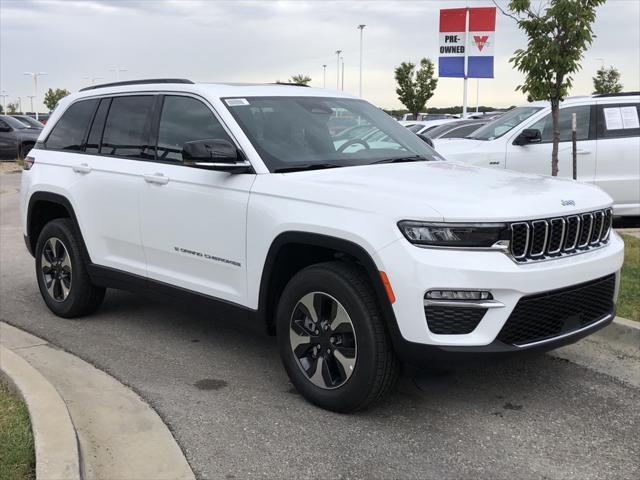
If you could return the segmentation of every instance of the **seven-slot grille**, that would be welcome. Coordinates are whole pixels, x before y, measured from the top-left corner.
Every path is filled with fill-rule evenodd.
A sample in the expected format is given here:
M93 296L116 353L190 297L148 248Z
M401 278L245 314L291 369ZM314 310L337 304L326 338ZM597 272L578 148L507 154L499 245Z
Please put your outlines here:
M612 221L612 209L604 209L580 214L522 222L515 222L510 225L511 235L511 253L514 259L519 262L529 262L576 254L604 245L609 239Z

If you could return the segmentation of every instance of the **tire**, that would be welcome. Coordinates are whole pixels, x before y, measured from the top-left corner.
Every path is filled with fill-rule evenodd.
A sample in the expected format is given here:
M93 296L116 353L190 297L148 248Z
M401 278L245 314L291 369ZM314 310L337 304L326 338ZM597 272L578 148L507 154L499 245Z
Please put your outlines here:
M344 261L337 261L313 265L298 272L287 284L279 301L276 315L277 339L280 356L291 381L298 391L310 402L325 409L342 413L347 413L365 409L374 403L381 400L392 391L399 374L400 366L385 327L383 315L369 281L360 267ZM320 374L318 364L323 366Z
M55 315L66 318L78 317L92 313L101 305L105 294L105 288L97 287L92 284L86 268L86 263L80 238L71 220L67 218L59 218L51 221L45 225L40 234L36 244L35 254L36 274L40 292L47 306Z

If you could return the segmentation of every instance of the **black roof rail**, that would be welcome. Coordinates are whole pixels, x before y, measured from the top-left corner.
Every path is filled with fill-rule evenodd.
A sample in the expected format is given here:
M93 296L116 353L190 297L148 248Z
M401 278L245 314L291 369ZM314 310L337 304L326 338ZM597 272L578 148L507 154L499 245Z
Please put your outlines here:
M296 83L282 82L274 82L276 83L271 83L267 85L273 85L292 86L305 87L310 88L309 85L305 84Z
M594 98L611 97L635 96L636 96L640 95L640 92L617 92L619 93L599 94L593 95Z
M110 87L123 86L134 85L157 84L194 84L194 82L190 80L186 79L179 79L164 78L160 79L149 79L135 80L115 82L96 85L86 87L79 90L80 92L102 88Z

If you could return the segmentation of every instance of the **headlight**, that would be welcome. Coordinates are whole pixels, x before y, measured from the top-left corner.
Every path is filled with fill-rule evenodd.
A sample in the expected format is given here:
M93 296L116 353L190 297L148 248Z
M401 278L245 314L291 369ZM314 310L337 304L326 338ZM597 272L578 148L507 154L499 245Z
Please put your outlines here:
M477 248L486 248L491 247L502 240L507 241L508 237L506 236L508 232L506 224L498 223L438 223L411 221L400 221L398 225L403 234L410 242L418 245L450 247Z

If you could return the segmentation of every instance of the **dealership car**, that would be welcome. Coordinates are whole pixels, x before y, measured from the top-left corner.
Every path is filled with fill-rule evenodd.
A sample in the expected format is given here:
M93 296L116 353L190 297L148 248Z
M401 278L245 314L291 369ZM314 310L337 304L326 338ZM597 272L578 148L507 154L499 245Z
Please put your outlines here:
M576 113L577 127L577 180L595 184L607 192L614 199L614 214L621 216L640 216L640 96L637 92L606 95L598 95L568 98L561 104L560 117L559 176L573 178L571 130L572 115ZM534 102L510 111L461 140L435 141L435 148L449 160L461 161L472 165L505 168L528 173L551 174L552 122L549 103L545 102Z
M42 129L32 129L14 117L6 115L0 115L0 159L5 160L23 159L36 142Z
M442 367L456 362L542 351L571 343L607 325L613 320L624 244L611 227L611 197L593 185L447 162L427 144L375 106L341 92L286 85L211 84L172 79L123 82L90 87L62 99L25 163L21 188L21 212L26 246L35 258L36 281L48 309L62 317L80 317L98 309L108 287L152 293L172 301L204 304L210 314L252 320L277 336L277 347L289 379L305 398L321 407L341 412L362 410L392 391L401 363ZM346 114L381 131L387 138L370 143L358 137L339 144L331 135L332 118Z

